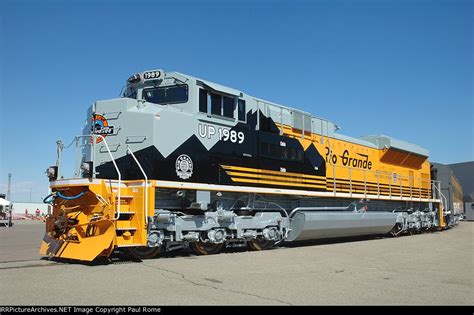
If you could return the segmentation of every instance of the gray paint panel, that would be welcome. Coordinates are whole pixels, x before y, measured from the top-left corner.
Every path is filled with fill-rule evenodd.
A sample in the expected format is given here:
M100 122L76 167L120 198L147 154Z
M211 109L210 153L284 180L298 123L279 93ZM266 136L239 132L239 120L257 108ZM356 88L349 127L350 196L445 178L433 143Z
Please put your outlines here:
M288 241L302 240L322 238L339 237L360 235L383 234L387 233L394 227L397 218L397 214L384 212L342 212L302 211L296 213L291 220L291 231L287 240Z
M371 142L376 145L379 149L388 148L392 147L393 148L409 152L412 152L416 154L428 157L429 155L429 151L415 144L410 143L387 136L383 135L369 135L361 137L363 140Z

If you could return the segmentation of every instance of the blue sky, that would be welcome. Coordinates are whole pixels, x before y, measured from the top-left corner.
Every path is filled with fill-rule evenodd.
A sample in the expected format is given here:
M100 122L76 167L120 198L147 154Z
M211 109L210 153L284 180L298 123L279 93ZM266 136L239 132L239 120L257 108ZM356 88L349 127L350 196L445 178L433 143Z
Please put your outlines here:
M443 163L452 163L473 160L473 37L473 1L451 0L289 1L6 1L0 2L0 192L6 192L7 173L13 173L12 196L13 201L29 201L31 189L32 201L39 201L47 192L48 183L43 170L56 161L56 139L61 138L68 142L81 131L87 107L96 100L117 97L128 76L139 71L156 68L179 71L243 90L252 95L308 111L316 115L330 119L342 127L340 132L352 136L382 133L417 144L431 151L431 160Z

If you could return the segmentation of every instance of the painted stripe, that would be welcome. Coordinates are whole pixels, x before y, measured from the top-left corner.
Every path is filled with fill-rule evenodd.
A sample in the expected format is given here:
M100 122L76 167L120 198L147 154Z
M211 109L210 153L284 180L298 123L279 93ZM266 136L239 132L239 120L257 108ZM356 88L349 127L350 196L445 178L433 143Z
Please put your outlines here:
M237 177L244 177L258 179L266 179L273 180L279 182L283 182L300 183L305 184L303 183L315 184L326 185L326 182L323 180L314 180L299 178L289 177L285 177L272 175L256 174L237 172L230 171L226 171L227 174L233 178L234 176Z
M231 170L242 171L257 173L265 174L269 175L292 176L307 178L312 179L326 179L326 176L309 175L307 174L288 172L282 172L263 169L247 168L246 167L234 166L221 165L221 167L227 170Z
M237 182L248 183L262 184L271 185L283 186L300 187L313 188L326 189L326 186L322 185L301 184L284 182L280 182L263 180L259 180L240 178L233 178L233 181Z
M326 189L333 191L332 187L333 187L332 183L326 186L320 185L310 185L313 184L319 184L319 182L312 181L305 179L296 179L289 177L284 180L276 179L275 176L268 176L260 174L256 174L244 173L238 172L226 171L231 177L234 182L238 182L270 185L283 186L306 187L312 187ZM336 191L345 192L351 192L350 185L345 183L343 184L336 184ZM357 184L352 184L352 193L365 193L364 186ZM372 193L378 193L378 189L374 188L367 187L367 192ZM392 189L392 194L400 195L399 189ZM390 194L388 188L385 193L381 191L381 195L389 196ZM402 196L408 197L411 195L406 192L402 192ZM266 181L263 179L268 179L272 181Z
M299 173L287 172L281 172L263 169L250 168L237 166L220 165L226 170L233 170L254 173L268 175L282 176L289 180L290 176L294 176L298 178L307 178L319 180L324 179L328 182L333 182L334 178L330 177L311 175ZM377 183L368 181L364 184L368 187L369 186L382 189L385 188L392 189L392 191L396 191L400 186L381 183ZM341 184L345 182L351 183L349 179L340 178L336 178L336 184ZM356 180L352 180L354 187L355 183L359 183L363 184L365 182ZM430 193L431 190L428 188L421 188L421 190ZM411 186L402 185L402 189L406 189L409 190ZM419 190L420 187L412 186L412 190Z

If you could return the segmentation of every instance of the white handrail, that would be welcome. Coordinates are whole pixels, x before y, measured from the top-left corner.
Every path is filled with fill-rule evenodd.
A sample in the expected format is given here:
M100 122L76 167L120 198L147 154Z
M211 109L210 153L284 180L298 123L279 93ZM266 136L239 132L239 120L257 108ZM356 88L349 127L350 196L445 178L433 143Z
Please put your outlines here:
M117 221L120 216L121 194L121 174L113 156L105 139L106 138L101 135L99 135L93 134L94 140L94 144L93 142L94 148L96 144L96 140L95 136L101 138L104 143L109 154L112 162L118 174L118 199L117 212L115 217L113 218ZM93 156L93 166L95 169L95 156Z
M440 198L443 208L443 214L447 212L447 208L446 210L447 204L447 200L446 196L442 193L441 188L441 181L433 181L433 182L432 186L437 190L439 195L439 200Z
M431 188L432 191L439 190L437 185L436 189L428 184L434 185L436 181L419 177L411 176L397 175L397 185L392 178L392 172L384 172L369 170L361 168L355 168L332 164L332 175L329 173L326 174L327 179L333 183L332 192L337 193L337 180L342 179L342 175L336 176L337 171L345 169L345 170L349 171L349 186L354 178L353 173L359 171L364 175L364 187L363 191L366 195L368 191L367 183L376 184L377 186L377 195L381 195L380 186L383 185L387 185L389 199L399 197L403 197L404 192L406 194L410 193L409 200L413 201L419 198L420 202L424 198L424 194L422 191L423 187L423 183L427 183L428 187L427 189ZM367 175L373 175L376 180L374 181L367 181ZM440 193L439 199L448 199ZM349 194L354 192L354 188L349 188ZM403 185L403 181L408 181L408 185ZM386 179L386 184L382 183L382 179ZM393 190L399 189L398 194ZM420 184L415 185L415 181Z
M137 164L140 169L142 173L145 178L145 217L146 227L148 224L148 190L148 178L141 165L138 161L134 154L131 150L129 146L128 145L127 150L131 155Z

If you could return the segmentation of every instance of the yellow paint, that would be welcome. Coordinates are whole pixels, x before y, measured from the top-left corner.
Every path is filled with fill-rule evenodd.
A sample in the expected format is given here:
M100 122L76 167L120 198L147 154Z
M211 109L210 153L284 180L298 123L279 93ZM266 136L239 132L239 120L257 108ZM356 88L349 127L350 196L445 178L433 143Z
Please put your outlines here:
M439 204L439 216L440 220L439 224L441 228L445 228L446 227L446 223L444 219L444 214L443 216L444 209L442 205L443 204Z
M63 194L69 196L76 195L83 191L87 192L81 197L74 200L64 200L57 197L53 204L52 214L46 221L46 234L43 240L40 251L41 254L56 257L90 261L101 255L109 256L115 247L133 244L137 246L145 246L147 239L144 208L154 209L154 188L151 184L148 188L148 203L144 206L144 187L142 181L123 181L124 186L121 190L120 213L128 212L132 214L120 216L116 221L116 216L118 208L117 187L105 179L88 183L74 184L74 180L67 184L58 184L54 186L53 191L59 191ZM66 229L58 231L54 224L58 220L69 222Z
M370 147L324 136L317 134L311 134L307 132L303 135L301 131L288 126L277 124L284 136L296 139L300 142L305 150L312 144L324 158L326 162L326 176L328 183L333 182L336 178L336 191L343 191L337 188L337 184L342 180L359 184L362 183L369 187L391 188L393 196L411 196L414 198L430 198L431 194L430 169L430 164L428 160L424 161L419 169L411 168L403 166L385 163L380 160L388 150L376 149ZM286 173L295 176L299 176L304 178L311 175L302 174ZM352 164L354 159L361 160L356 165ZM332 185L328 185L327 190L333 191ZM346 149L349 154L345 154ZM399 191L401 186L402 192Z
M109 220L101 220L103 221L90 222L87 224L78 224L71 228L63 238L52 238L46 235L42 242L40 253L46 255L63 258L89 261L93 260L102 253L108 257L113 249L114 236L114 223ZM92 236L86 236L86 230L92 226L96 229Z

